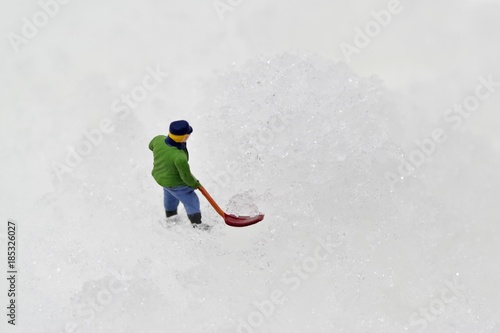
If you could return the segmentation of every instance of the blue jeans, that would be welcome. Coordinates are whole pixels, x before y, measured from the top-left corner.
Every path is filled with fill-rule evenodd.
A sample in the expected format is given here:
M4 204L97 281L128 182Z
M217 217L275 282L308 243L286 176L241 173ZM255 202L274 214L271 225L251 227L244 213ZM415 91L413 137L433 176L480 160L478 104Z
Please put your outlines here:
M176 211L179 203L181 201L185 208L188 215L191 215L197 213L201 213L200 207L200 203L197 195L194 189L188 186L178 186L176 187L164 188L164 206L166 211Z

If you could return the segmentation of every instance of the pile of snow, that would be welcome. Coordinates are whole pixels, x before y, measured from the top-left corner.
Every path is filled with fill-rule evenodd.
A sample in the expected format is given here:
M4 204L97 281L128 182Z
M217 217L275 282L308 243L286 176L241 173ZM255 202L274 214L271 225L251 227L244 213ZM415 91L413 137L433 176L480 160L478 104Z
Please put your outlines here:
M484 233L494 227L493 213L481 221L470 221L480 197L465 206L447 200L460 185L443 184L443 171L452 167L464 176L462 185L480 188L498 160L484 166L480 184L451 159L460 151L462 160L487 157L488 146L479 142L480 150L463 151L463 137L449 143L449 148L395 190L384 175L396 169L404 155L396 133L408 123L378 78L359 78L349 67L306 54L285 53L278 56L256 59L230 70L206 86L206 96L197 118L190 119L196 131L190 140L192 170L218 202L231 213L250 214L265 212L266 220L252 227L237 229L225 226L202 198L204 221L216 225L211 233L191 229L184 217L178 225L166 229L158 222L162 219L161 191L150 176L151 155L146 146L151 138L145 125L133 116L122 121L115 131L95 152L52 193L45 196L30 216L40 224L23 230L25 237L39 240L24 250L23 256L34 261L23 273L23 325L53 332L386 332L414 331L432 325L432 331L480 331L493 326L498 305L494 305L492 292L480 287L493 284L489 276L480 277L485 268L495 277L499 270L486 265L494 260ZM492 213L491 206L485 202L483 209ZM440 292L447 288L445 303Z

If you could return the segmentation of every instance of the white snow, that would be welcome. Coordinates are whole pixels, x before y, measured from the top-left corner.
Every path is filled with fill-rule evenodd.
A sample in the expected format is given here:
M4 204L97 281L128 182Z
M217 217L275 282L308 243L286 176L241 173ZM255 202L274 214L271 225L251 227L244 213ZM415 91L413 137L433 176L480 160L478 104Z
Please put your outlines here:
M494 1L401 1L404 10L347 65L338 44L352 41L354 29L373 19L371 12L387 9L387 1L356 1L350 2L242 1L220 19L211 2L123 1L65 3L17 54L6 37L1 45L0 207L2 262L6 262L7 219L18 223L18 319L13 329L2 312L2 332L393 332L498 332L500 328L499 250L500 138L498 134L500 87L494 88L475 110L461 117L460 127L443 118L447 110L475 95L482 78L500 82L499 45L492 33L499 30L500 5ZM266 213L265 221L247 228L228 228L200 194L204 221L215 226L210 233L192 229L184 216L175 227L163 228L162 191L150 175L152 158L147 146L153 136L166 133L170 120L188 119L195 130L189 141L191 169L225 211L238 214ZM21 33L22 22L41 10L38 2L2 5L2 34ZM419 154L426 157L412 173L401 177L397 168ZM436 143L429 157L417 143L428 142L439 128L447 139ZM7 284L0 282L0 304L7 304ZM397 174L399 182L388 182L387 173ZM130 103L122 96L135 95Z

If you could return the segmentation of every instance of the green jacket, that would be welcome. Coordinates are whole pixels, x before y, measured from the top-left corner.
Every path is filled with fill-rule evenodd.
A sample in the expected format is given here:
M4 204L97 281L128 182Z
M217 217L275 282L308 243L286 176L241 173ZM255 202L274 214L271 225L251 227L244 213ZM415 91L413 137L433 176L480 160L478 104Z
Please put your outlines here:
M153 177L160 186L165 187L188 186L194 188L201 186L199 182L192 174L188 162L189 159L187 149L180 149L166 144L164 135L160 135L153 138L149 145L149 149L152 150L154 157L154 164L152 172Z

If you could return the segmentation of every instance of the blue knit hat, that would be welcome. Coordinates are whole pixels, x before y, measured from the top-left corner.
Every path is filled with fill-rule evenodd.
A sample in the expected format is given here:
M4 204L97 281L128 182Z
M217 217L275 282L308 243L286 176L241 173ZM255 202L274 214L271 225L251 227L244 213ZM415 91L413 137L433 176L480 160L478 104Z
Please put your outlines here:
M193 133L193 129L186 120L179 120L171 123L169 128L169 132L174 135L184 135Z

